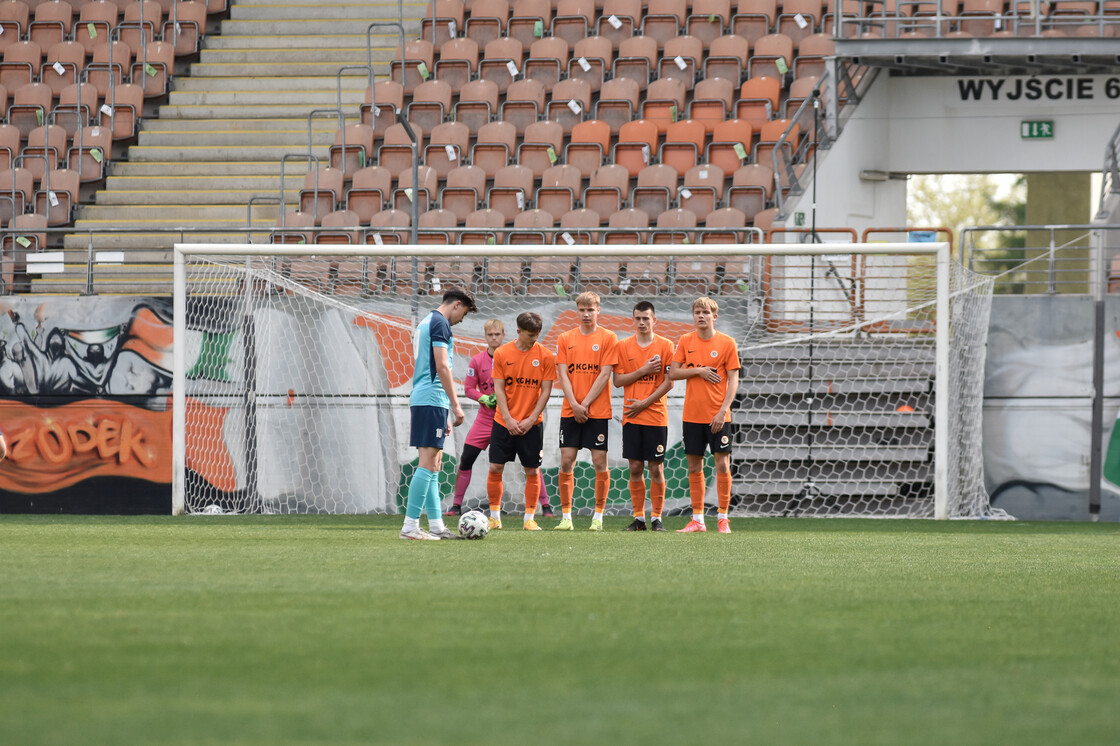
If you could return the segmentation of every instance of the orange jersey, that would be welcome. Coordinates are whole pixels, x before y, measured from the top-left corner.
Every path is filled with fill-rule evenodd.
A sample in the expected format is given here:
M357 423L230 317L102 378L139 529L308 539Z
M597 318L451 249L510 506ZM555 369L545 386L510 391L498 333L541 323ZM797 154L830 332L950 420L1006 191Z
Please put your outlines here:
M728 371L740 369L740 364L736 341L728 335L717 331L711 339L705 340L700 338L696 331L682 334L672 361L680 363L682 368L690 368L707 366L714 367L720 376L720 384L712 384L700 377L687 378L683 414L683 422L708 424L719 410L727 389ZM729 410L725 421L731 421Z
M584 335L578 327L559 335L556 363L566 365L568 378L577 401L582 401L592 387L603 366L618 364L617 337L613 332L600 327L590 335ZM610 382L590 405L588 415L592 419L609 419L612 414L610 398ZM561 417L574 417L574 412L565 396Z
M544 382L555 380L555 360L553 354L540 343L535 343L527 352L518 349L514 340L503 345L496 350L493 357L492 378L504 380L504 388L509 414L518 421L529 416L535 407L540 396ZM495 412L495 422L508 429L508 425L504 420L499 407ZM543 412L536 422L540 423L543 419Z
M673 342L656 334L649 346L643 348L638 343L636 335L620 341L618 345L619 363L614 370L624 374L636 371L655 355L660 355L662 368L655 372L647 375L624 387L623 424L633 423L641 425L668 426L668 411L666 397L663 396L633 418L628 417L625 412L630 405L643 400L650 396L665 380L674 352Z

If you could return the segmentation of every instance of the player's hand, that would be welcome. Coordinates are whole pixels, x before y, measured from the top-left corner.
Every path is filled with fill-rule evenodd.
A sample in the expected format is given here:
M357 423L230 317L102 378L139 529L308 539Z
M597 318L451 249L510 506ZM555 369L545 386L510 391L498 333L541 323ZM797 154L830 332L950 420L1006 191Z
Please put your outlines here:
M465 421L465 414L461 407L457 405L458 406L453 407L451 414L452 418L452 426L459 426Z
M489 394L487 395L482 395L478 400L481 405L491 408L496 408L497 399L495 394Z
M526 418L517 423L521 434L527 434L531 430L534 425L534 421L530 418Z
M716 369L710 366L702 366L700 375L705 380L713 384L720 384L721 379Z
M713 419L711 423L711 430L712 434L721 432L726 422L725 418L726 416L726 412L720 411Z
M588 418L589 408L581 404L574 404L572 407L574 417L578 423L582 423L586 422Z
M644 375L655 373L661 369L661 360L660 355L655 355L646 362L642 369Z
M628 406L625 411L627 418L632 418L636 416L647 407L640 401L636 401Z

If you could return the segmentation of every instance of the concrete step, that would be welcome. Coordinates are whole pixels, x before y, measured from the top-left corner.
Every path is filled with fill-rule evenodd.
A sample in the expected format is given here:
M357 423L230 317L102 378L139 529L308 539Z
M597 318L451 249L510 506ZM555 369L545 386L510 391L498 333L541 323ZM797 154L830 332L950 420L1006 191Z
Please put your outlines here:
M364 35L372 22L380 20L396 21L395 8L392 17L370 17L366 19L342 20L296 18L285 20L224 20L221 25L221 34L248 35L296 36L313 35ZM420 17L406 17L404 25L406 38L415 38L418 34L420 26Z
M333 108L334 104L320 105L302 105L298 102L287 104L238 104L234 103L214 104L174 104L160 107L159 114L160 119L179 120L203 120L211 118L225 119L243 113L255 119L280 118L290 118L294 115L301 115L305 122L307 113L316 108ZM360 102L351 101L344 104L343 113L349 123L358 122Z
M181 233L170 233L139 231L131 233L109 232L78 233L67 235L64 240L65 248L85 252L91 240L95 251L125 251L130 262L140 262L132 256L146 257L144 261L168 263L168 272L170 272L171 250L177 242L224 243L267 242L273 221L260 221L255 230L224 230L188 229Z
M189 161L193 160L216 161L272 160L278 161L287 156L298 155L306 153L305 144L287 147L280 145L224 147L216 148L204 145L194 146L175 145L171 146L150 146L136 145L129 148L129 160L135 162L147 160L170 161ZM328 156L327 150L324 146L321 151L313 153L323 160Z
M212 118L186 124L175 119L155 118L145 120L143 129L147 132L221 131L272 132L301 131L306 135L308 120L304 117L289 117L285 118ZM335 120L328 118L317 118L312 121L312 131L323 132L334 132L337 128Z
M278 198L278 182L269 184L263 184L258 188L241 189L218 187L210 189L130 189L112 188L99 191L95 196L95 206L137 206L216 205L239 205L244 215L250 199L262 197ZM302 179L291 179L285 186L286 203L295 204L299 199L299 191L302 187Z
M270 160L252 161L248 160L223 162L215 161L198 161L190 162L153 160L148 162L134 161L114 163L110 169L110 177L126 176L177 179L190 179L198 177L245 176L273 176L279 179L282 164L278 161ZM296 175L301 176L308 170L307 162L300 160L289 160L283 164L283 171L287 176Z
M242 80L247 77L255 79L304 79L311 75L314 79L325 78L334 81L342 67L359 66L365 67L367 61L365 54L355 49L352 53L335 55L316 61L299 61L277 60L273 61L194 63L189 81L196 81L200 86L213 81L225 79L235 79ZM375 75L388 75L388 55L383 60L375 61L374 66ZM348 70L343 77L347 79L368 77L364 71ZM176 90L190 90L177 84Z
M230 34L208 37L199 58L205 60L208 54L229 50L283 50L298 51L308 49L355 48L364 52L368 43L373 45L376 50L382 48L393 48L399 50L399 36L395 31L387 32L376 30L368 38L364 29L360 33L302 34L296 36L242 35ZM417 21L411 39L419 30L419 22Z
M168 175L133 176L121 175L112 176L107 179L104 189L99 191L96 196L99 201L103 195L120 191L132 193L147 191L164 194L172 190L210 190L215 189L248 191L257 193L270 191L275 192L279 190L279 175L247 175L243 176L219 174L190 176ZM285 187L287 191L298 190L303 182L303 176L287 175Z
M358 19L385 20L389 19L397 20L402 9L405 18L416 18L424 14L428 3L404 3L399 8L395 4L347 3L328 2L301 5L277 3L251 5L236 3L230 8L230 21L255 20L275 21L286 20L301 20L309 18L335 19L346 21Z
M230 225L231 221L244 226L246 215L246 202L239 205L205 203L174 205L162 205L158 204L142 205L137 204L117 206L88 205L82 207L77 225L98 223L107 220L129 220L144 224L192 225L196 222L207 224L222 224L226 227L237 227ZM260 212L262 220L266 217L265 213L273 219L278 216L277 205L262 205L254 208L254 217Z
M168 105L263 105L297 107L302 110L337 106L338 96L331 78L323 78L323 88L315 89L296 89L280 95L273 91L248 89L189 91L190 90L172 91L169 96ZM359 89L344 87L342 94L342 104L357 107L364 102L365 85ZM233 81L244 86L247 81Z
M247 91L270 94L273 103L280 103L298 94L327 91L337 95L338 82L337 67L332 72L321 74L307 74L306 70L298 76L254 75L201 77L184 79L172 92L172 96L193 93L231 93ZM364 71L356 71L342 76L341 83L344 94L359 94L363 97L368 84L368 76Z
M340 64L364 64L369 56L374 62L383 64L393 59L399 58L399 46L377 46L368 55L364 39L360 39L351 44L301 49L284 48L270 49L245 48L209 49L203 52L199 61L191 65L191 76L206 74L208 66L226 64L274 64L284 62L291 64L334 62Z
M306 130L294 129L279 131L241 131L197 130L185 128L177 131L141 132L138 138L138 147L151 146L180 147L182 143L191 143L191 147L199 147L284 146L291 149L306 151L309 138ZM328 147L333 143L336 129L326 131L318 130L311 132L310 140L314 147Z

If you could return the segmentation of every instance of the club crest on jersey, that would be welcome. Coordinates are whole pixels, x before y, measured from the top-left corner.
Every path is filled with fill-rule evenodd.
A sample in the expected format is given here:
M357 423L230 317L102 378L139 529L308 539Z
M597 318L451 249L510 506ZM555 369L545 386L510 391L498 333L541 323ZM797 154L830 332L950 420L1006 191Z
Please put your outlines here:
M712 350L710 354L710 355L712 358L716 358L718 356L718 352L716 350Z
M594 351L598 351L600 348L601 347L597 344L593 344L592 349Z
M659 455L660 454L664 452L664 446L660 444L656 446L656 451Z
M723 435L721 439L721 444L726 446L729 442L729 438L727 435Z
M605 439L605 435L601 433L597 435L597 442L599 443L603 443Z
M536 359L535 358L532 362L532 366L535 367L539 367L540 365L540 361Z
M472 376L476 375L475 369L472 367L468 367L467 370L467 375Z

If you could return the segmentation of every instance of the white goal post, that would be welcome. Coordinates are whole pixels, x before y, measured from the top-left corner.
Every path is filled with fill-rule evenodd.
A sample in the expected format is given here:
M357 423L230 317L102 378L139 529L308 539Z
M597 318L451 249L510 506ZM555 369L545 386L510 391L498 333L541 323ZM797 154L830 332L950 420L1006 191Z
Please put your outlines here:
M356 315L381 313L367 308L371 304L395 303L402 311L401 318L414 319L417 307L424 313L438 305L439 281L417 279L413 269L412 282L430 282L428 287L409 286L409 274L402 273L401 285L371 292L367 286L362 293L352 295L336 294L320 285L311 287L290 272L291 263L297 261L332 261L333 271L337 273L339 264L358 259L372 263L397 261L406 262L418 257L479 263L502 258L518 259L524 262L525 270L551 259L576 262L612 261L625 267L627 261L663 259L670 262L686 260L693 256L743 260L744 272L748 261L764 261L766 268L759 271L759 285L749 288L756 296L751 314L775 314L774 305L780 291L785 293L784 301L793 310L785 310L786 319L809 319L809 333L818 346L814 354L813 341L809 342L808 364L811 376L815 365L820 375L826 363L820 352L840 338L867 338L872 325L883 321L871 318L875 313L862 311L856 323L851 325L838 324L831 328L818 328L813 322L815 307L821 315L820 285L827 273L837 276L836 286L841 286L836 267L846 268L851 257L851 265L855 267L855 257L872 264L877 258L898 257L897 268L883 275L897 286L891 288L892 297L904 299L906 307L903 311L887 309L883 313L893 320L914 318L915 308L934 322L926 322L923 331L933 344L932 389L927 396L931 406L926 416L932 428L932 511L912 514L941 519L962 515L976 515L987 510L987 506L957 510L951 509L950 440L953 435L953 423L961 421L962 415L949 409L955 397L950 393L952 328L950 322L954 285L962 285L953 273L964 270L951 259L949 243L896 243L756 244L588 245L476 245L410 245L222 244L182 243L174 245L174 325L173 424L173 513L204 512L206 497L191 497L188 473L198 469L188 469L188 451L198 458L207 451L208 446L188 443L188 405L203 395L190 391L200 385L200 359L207 355L192 338L203 325L210 324L215 329L234 329L232 316L219 321L200 321L203 310L211 300L220 300L221 312L239 318L257 313L253 305L257 296L279 298L286 303L297 295L305 308L329 308L336 312ZM500 293L478 295L480 312L471 316L484 317L498 313L488 309L488 303L505 314L508 334L512 333L509 324L515 310L536 310L537 297L504 290ZM802 506L824 505L825 501L808 499L791 508L792 502L769 497L770 501L757 514L825 515L829 514L862 515L866 513L820 507L820 512ZM788 349L790 342L784 338L776 339L798 324L805 325L801 320L786 327L774 323L774 334L752 332L754 343L762 358L779 346ZM922 262L934 286L921 295L906 284L908 256ZM236 373L224 376L221 389L207 396L237 397L251 408L258 393L254 384L234 392ZM231 460L238 463L228 468L237 472L236 482L247 468L264 478L269 467L268 463L259 463L255 454L247 462L236 454ZM257 432L257 421L237 428L253 430L243 437L246 449L257 448L265 438L279 437L279 433ZM352 512L374 512L381 508L344 505L336 506L318 504L312 510ZM264 347L254 351L244 377L257 378L257 354L273 354L269 343L262 342ZM774 392L772 398L783 398L788 408L791 400L813 402L813 394L810 390L806 399L798 399L794 388ZM617 304L621 316L642 296L629 290L618 290L627 294ZM659 306L668 300L684 302L683 296L673 295L671 288L651 297ZM284 433L284 448L293 449L303 443L303 434ZM750 354L745 350L752 349L735 330L722 328L718 322L716 326L738 338L741 357ZM549 302L570 301L568 294L557 282L556 295L548 298ZM808 411L808 420L798 417L795 424L814 426L815 418L825 414ZM825 449L824 440L815 441L810 433L808 446L811 458L814 446L821 452ZM283 354L297 357L308 350L294 343L292 349ZM782 375L767 371L773 386L784 385ZM787 482L803 478L810 486L813 480L791 470ZM780 289L773 267L786 266ZM962 416L978 425L980 414L978 406L975 411ZM780 425L790 425L789 411L769 413L779 421L778 414L787 418ZM959 447L963 451L978 449L980 443L971 441ZM771 454L764 457L786 464L787 455ZM838 479L835 489L841 491L852 479ZM760 493L774 493L778 487L753 487ZM402 323L395 334L411 334L411 328ZM902 338L904 333L882 333L881 338ZM291 408L295 389L288 388L287 407ZM322 311L306 310L306 318L318 318ZM280 388L277 400L283 409L283 388ZM982 384L983 361L981 352L979 380ZM830 410L827 414L828 424L832 424L834 413ZM256 486L258 475L252 474L250 484ZM974 464L978 463L978 455L974 453L969 456ZM856 284L854 280L850 281L851 294L855 293ZM260 364L262 375L267 373L268 365ZM792 364L787 359L781 364L792 370ZM446 456L455 459L450 444ZM862 289L861 293L871 296L872 290ZM744 280L742 293L747 294L747 284ZM858 446L842 444L844 448L854 449ZM678 395L683 395L683 387L678 386ZM690 293L690 299L704 293ZM369 454L369 461L376 461L376 456ZM855 303L850 296L844 303ZM230 364L234 371L237 367L236 361ZM277 269L281 265L289 268L283 271ZM774 370L780 368L779 363L773 363ZM873 299L868 301L868 307L873 307ZM749 496L744 504L756 498ZM265 506L264 511L276 510Z

